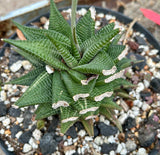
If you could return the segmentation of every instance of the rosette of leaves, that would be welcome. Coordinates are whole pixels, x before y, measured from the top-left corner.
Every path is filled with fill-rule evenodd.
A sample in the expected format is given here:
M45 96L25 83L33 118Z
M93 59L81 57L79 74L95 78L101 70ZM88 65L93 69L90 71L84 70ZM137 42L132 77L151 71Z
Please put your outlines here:
M69 24L63 17L56 7L55 3L51 0L50 5L49 30L26 27L14 22L17 27L25 36L26 40L20 40L2 39L5 41L17 47L16 51L30 61L34 66L32 71L25 75L17 79L13 80L8 83L29 86L27 90L15 104L20 107L35 105L39 105L36 111L36 119L43 119L52 115L59 114L61 122L61 132L64 133L77 121L81 121L89 134L89 135L93 135L93 119L99 114L105 115L109 119L113 121L119 128L121 131L121 127L114 115L114 109L121 109L113 100L114 96L121 95L125 97L129 97L123 89L121 89L133 86L123 78L122 79L125 69L131 65L131 61L124 57L126 52L125 50L125 46L117 44L121 36L119 33L119 29L114 29L114 23L108 24L96 32L95 29L95 21L91 15L92 8L86 14L76 22L77 0L72 0L72 4L71 27Z

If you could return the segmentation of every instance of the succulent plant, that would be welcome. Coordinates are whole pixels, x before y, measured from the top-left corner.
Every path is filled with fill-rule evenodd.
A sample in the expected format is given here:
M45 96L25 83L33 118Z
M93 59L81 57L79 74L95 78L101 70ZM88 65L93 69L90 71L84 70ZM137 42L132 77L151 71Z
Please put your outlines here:
M16 51L30 61L33 65L33 69L27 74L17 79L10 81L11 84L25 85L30 87L26 91L15 104L20 107L38 105L36 112L36 119L43 119L50 116L58 114L60 115L61 125L61 133L65 133L76 121L81 121L89 134L89 135L93 135L93 119L99 114L105 115L109 119L113 121L119 128L121 131L121 127L114 114L114 109L122 109L113 101L114 96L121 95L125 97L130 97L122 88L126 88L132 86L132 84L124 79L123 76L125 69L131 65L131 60L125 58L126 51L124 45L118 45L118 42L121 36L119 33L119 29L114 29L114 23L109 24L97 31L95 31L95 20L92 18L91 13L92 9L89 9L87 13L76 22L77 0L73 0L72 3L71 26L69 24L63 17L56 7L55 3L51 0L50 5L49 30L33 28L21 25L15 22L14 23L25 36L26 40L22 40L2 39L6 42L10 43L16 47Z

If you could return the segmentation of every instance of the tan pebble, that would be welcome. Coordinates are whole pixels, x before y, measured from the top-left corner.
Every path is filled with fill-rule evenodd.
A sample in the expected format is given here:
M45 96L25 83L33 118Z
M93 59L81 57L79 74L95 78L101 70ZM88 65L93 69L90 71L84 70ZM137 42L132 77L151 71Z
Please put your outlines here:
M40 144L40 141L38 140L35 142L38 144Z
M108 22L111 23L115 22L115 19L112 19Z
M17 121L14 123L17 125L20 123Z
M9 73L11 71L7 69L4 70L5 73Z
M154 145L155 146L153 142L150 147L152 149L154 149Z
M43 16L43 17L40 18L40 22L43 24L45 24L47 22L47 18Z
M135 132L135 136L138 137L139 136L138 132Z
M10 135L11 133L11 131L9 129L5 131L5 133L6 135Z
M150 68L147 66L148 65L144 66L144 70L148 70Z
M99 118L98 115L95 119L96 122L99 122Z
M138 123L136 126L137 130L140 126Z
M118 139L122 142L126 141L125 140L125 134L124 133L120 133L118 136Z
M135 132L136 128L134 127L130 129L132 130L130 131Z

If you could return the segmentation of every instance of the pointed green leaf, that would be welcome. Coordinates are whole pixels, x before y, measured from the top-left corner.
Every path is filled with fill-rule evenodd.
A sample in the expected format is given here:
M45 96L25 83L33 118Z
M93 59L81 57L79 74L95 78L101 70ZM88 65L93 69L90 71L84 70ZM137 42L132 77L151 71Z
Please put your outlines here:
M54 30L68 37L69 39L70 37L72 33L71 34L71 29L69 25L65 19L63 17L59 11L56 7L56 6L53 0L50 0L50 11L49 26L49 30Z
M122 52L123 51L125 50L125 46L121 45L111 45L108 50L107 52L113 60L117 59L118 57Z
M29 53L24 50L19 49L17 48L13 48L13 52L14 51L18 53L28 60L33 66L38 67L46 65L43 63L45 62L43 62L35 56Z
M77 24L76 29L78 31L76 31L82 42L83 42L88 39L92 37L95 33L95 22L91 17L91 12L89 9L88 12L81 18L80 19Z
M35 69L31 71L27 74L19 78L12 80L6 84L12 84L23 85L30 86L33 82L45 69L42 67L38 67L40 68L35 68Z
M86 130L89 135L90 136L94 136L94 131L93 124L93 120L89 119L91 120L86 120L82 118L80 119L82 120L80 120L84 126Z
M116 125L118 129L122 132L122 130L123 132L122 127L120 123L117 118L116 118L114 113L113 110L110 110L106 108L102 107L101 107L99 111L101 112L99 113L105 116Z
M65 133L79 118L79 115L77 111L70 106L68 107L60 107L61 117L61 133Z
M21 107L32 105L34 105L44 103L51 103L52 101L52 75L50 75L46 72L45 71L41 73L32 84L27 90L16 103L16 105L20 106Z
M98 53L97 55L90 63L75 67L76 68L72 68L75 70L83 73L96 74L107 75L112 74L116 71L116 67L114 63L108 54L103 52Z
M86 79L86 76L83 74L73 70L68 70L68 72L74 81L78 83L81 83L82 80Z
M96 34L97 35L101 35L105 33L106 34L111 33L109 32L113 31L115 24L114 22L111 23L101 28Z
M114 102L112 97L108 98L106 98L103 100L101 105L99 105L103 108L112 109L115 110L113 109L121 110L122 109L119 105Z
M93 113L99 109L100 104L94 101L93 101L86 99L81 99L76 102L71 105L75 108L73 109L76 109L79 113L80 114L82 115L88 113L89 112L93 112Z
M102 28L102 31L101 29L94 35L90 38L84 41L82 45L81 44L81 49L84 51L90 47L98 41L100 40L104 40L103 37L104 36L106 36L111 33L114 27L114 23L112 23L106 26L107 27Z
M63 72L62 70L61 74L62 78L67 89L71 96L73 97L74 101L76 101L80 98L85 98L89 96L91 91L92 91L95 85L96 80L95 79L91 81L88 85L82 85L78 83L75 82L67 72Z
M109 44L109 42L119 31L119 29L116 29L114 30L110 33L101 37L101 40L97 40L94 44L85 51L82 58L79 63L79 65L81 65L89 62L99 51L100 50L107 44Z
M52 49L54 48L52 43L48 40L42 39L44 40L32 41L26 41L28 40L24 41L18 40L4 39L4 41L9 43L23 50L24 50L30 54L37 57L39 59L40 59L45 62L49 65L56 68L64 70L68 70L67 66L64 64L58 59L59 58L54 57L59 55Z
M68 50L63 46L57 42L52 38L48 36L51 41L55 46L56 47L58 52L62 57L67 65L72 68L73 67L77 65L79 63L77 61L72 55L69 51L70 50Z
M52 38L53 38L58 42L66 46L70 46L70 39L68 38L64 35L60 33L53 30L47 30L43 29L33 28L26 26L24 26L16 22L14 22L14 23L22 32L27 39L28 40L35 40L44 39L48 39L46 35L48 35Z
M54 108L56 109L61 106L68 106L73 102L74 102L72 98L68 93L62 80L59 72L57 71L55 71L53 75L52 86L52 95L53 93L52 100L52 104L53 102L52 106L56 107Z
M43 103L39 105L35 113L36 115L36 119L38 120L49 117L50 116L54 115L59 113L59 110L58 109L54 109L52 108L52 104L50 103Z

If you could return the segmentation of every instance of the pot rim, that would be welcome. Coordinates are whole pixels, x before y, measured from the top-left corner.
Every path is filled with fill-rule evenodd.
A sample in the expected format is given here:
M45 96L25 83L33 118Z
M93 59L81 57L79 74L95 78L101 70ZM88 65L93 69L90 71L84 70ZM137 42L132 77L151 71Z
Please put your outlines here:
M159 50L159 53L158 53L160 56L160 44L151 33L152 32L150 32L140 24L136 22L133 27L133 29L144 34L150 44L154 46L153 47ZM97 7L98 6L94 6L96 10L97 13L111 14L111 15L115 16L117 20L125 24L128 24L132 22L132 19L119 12L111 10L112 9ZM7 155L14 155L14 153L9 152L5 146L3 141L0 138L0 147L4 152ZM36 17L25 24L27 26L31 26L31 22L32 23L40 19L40 17L45 16L45 17L49 17L49 13L49 12L42 15ZM4 54L5 48L3 47L9 47L11 46L7 43L5 43L2 48L1 50L0 48L0 56L1 58ZM86 5L78 5L77 8L77 10L79 10L83 8L88 9L92 6ZM66 10L72 7L62 7L64 8L60 8L59 11ZM12 39L14 38L18 35L15 33L9 38Z

